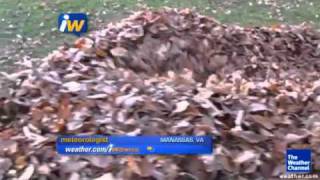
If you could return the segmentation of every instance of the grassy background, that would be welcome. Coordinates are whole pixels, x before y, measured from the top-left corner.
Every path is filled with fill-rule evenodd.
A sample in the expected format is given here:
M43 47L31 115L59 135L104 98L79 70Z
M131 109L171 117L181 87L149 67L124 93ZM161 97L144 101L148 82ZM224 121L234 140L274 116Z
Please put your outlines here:
M7 70L16 61L24 57L41 58L64 42L70 42L76 37L57 32L57 18L60 13L65 12L85 12L89 14L90 22L89 29L93 30L98 28L99 24L107 23L111 21L115 21L128 15L132 11L140 9L144 7L156 8L160 8L164 6L170 7L189 8L194 8L204 14L214 17L224 23L236 23L245 26L254 26L269 25L279 23L296 24L307 22L320 28L320 0L273 0L276 4L269 3L265 3L266 0L89 0L0 0L0 70Z

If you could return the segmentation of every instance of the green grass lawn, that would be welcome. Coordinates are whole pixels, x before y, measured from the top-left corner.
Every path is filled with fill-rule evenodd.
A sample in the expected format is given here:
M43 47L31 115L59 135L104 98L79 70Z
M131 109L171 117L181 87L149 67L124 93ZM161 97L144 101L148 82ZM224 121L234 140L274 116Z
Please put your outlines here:
M117 20L127 15L132 11L147 7L158 9L165 6L169 7L190 8L195 8L200 12L207 15L212 16L224 23L236 23L245 26L253 26L268 25L277 23L298 24L304 22L313 23L316 27L320 27L320 0L275 0L278 4L276 5L262 4L257 0L157 0L59 0L0 0L0 63L3 62L10 64L25 55L35 58L39 58L44 56L51 51L64 42L69 42L76 37L57 32L57 18L60 13L65 12L85 12L89 14L90 22L89 28L92 30L97 28L99 24Z

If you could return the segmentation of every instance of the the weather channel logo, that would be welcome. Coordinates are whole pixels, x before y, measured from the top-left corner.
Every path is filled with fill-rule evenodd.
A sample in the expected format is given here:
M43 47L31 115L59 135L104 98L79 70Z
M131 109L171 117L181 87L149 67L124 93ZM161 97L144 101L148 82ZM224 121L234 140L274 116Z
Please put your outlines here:
M59 15L58 20L58 28L60 32L68 33L72 33L78 36L79 36L83 33L87 32L88 28L88 19L86 14L82 13L63 13Z
M287 150L286 159L286 171L289 173L310 173L312 165L311 164L311 150L309 149L289 149Z

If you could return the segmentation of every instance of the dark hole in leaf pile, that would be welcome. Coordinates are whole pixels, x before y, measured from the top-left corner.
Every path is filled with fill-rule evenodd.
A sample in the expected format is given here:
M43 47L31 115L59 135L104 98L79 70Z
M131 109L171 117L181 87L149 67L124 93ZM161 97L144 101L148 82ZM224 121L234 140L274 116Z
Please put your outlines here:
M1 129L0 136L0 178L7 179L18 177L23 179L115 179L267 179L284 174L284 153L287 148L311 148L315 159L320 159L320 83L319 79L320 45L320 32L305 25L296 26L278 25L270 27L245 28L233 25L224 25L211 18L200 15L187 9L180 10L166 9L159 11L147 11L139 12L116 24L109 24L106 28L74 41L73 45L61 47L46 57L37 66L26 63L26 69L11 75L4 74L10 81L17 82L10 95L0 100ZM194 157L195 156L101 157L90 156L64 157L55 153L54 141L58 134L118 134L141 135L148 134L171 135L211 135L216 137L214 155ZM313 161L313 169L320 169L320 161Z

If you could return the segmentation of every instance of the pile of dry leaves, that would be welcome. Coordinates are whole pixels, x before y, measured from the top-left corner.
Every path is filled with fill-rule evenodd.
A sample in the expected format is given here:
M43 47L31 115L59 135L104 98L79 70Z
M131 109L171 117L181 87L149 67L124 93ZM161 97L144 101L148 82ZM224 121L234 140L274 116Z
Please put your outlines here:
M286 148L311 148L313 152L313 169L320 169L320 141L320 33L307 26L282 26L247 28L229 25L223 25L216 21L186 9L182 10L165 9L160 11L143 11L135 14L117 24L109 24L106 28L79 39L72 45L61 47L42 60L39 67L30 62L24 62L25 70L12 74L3 74L8 79L14 82L16 87L10 91L12 96L0 99L1 130L0 135L0 179L68 179L72 180L89 179L102 180L123 179L155 179L159 180L174 179L267 179L285 173L284 159ZM60 134L70 134L185 135L211 135L215 137L214 155L200 156L148 156L144 157L108 156L101 157L91 156L60 156L55 151L55 138Z

